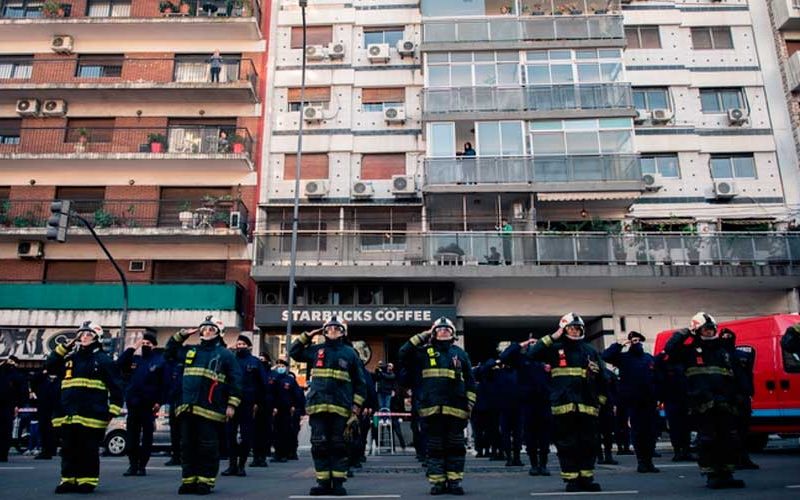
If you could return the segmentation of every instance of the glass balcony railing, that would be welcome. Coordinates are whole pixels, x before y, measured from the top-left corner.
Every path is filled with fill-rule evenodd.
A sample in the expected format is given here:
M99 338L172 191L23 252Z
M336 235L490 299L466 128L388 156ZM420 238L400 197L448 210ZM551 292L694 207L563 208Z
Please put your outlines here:
M550 85L505 88L501 87L465 87L438 89L434 88L423 89L423 114L434 120L436 115L449 113L550 111L557 110L633 109L632 91L630 83L610 83L606 84Z
M426 158L425 163L425 186L464 184L500 184L546 182L641 181L642 174L638 155L624 154L617 155L543 156Z
M427 233L391 232L301 232L298 237L298 262L310 265L359 265L373 263L384 265L501 265L522 266L559 264L570 265L736 265L797 264L800 260L800 233L712 233L705 235L674 233L565 233L517 232L507 235L491 232L431 232ZM291 243L290 232L275 232L257 236L256 266L285 266L289 264Z

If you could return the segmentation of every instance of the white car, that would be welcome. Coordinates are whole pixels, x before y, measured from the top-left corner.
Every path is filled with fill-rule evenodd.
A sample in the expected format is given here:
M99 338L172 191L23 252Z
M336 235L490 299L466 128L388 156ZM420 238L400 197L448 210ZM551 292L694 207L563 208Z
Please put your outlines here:
M107 427L105 437L103 443L103 447L105 454L113 456L121 456L126 454L128 444L127 439L126 424L127 410L123 408L121 415L111 420ZM155 421L155 429L153 439L153 449L165 449L170 447L169 405L165 405L160 408Z

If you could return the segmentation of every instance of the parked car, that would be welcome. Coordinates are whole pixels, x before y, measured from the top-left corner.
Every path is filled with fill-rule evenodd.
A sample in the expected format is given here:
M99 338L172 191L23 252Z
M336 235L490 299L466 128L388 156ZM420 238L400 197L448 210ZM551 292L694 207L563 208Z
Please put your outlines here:
M127 410L124 407L122 413L117 417L111 420L106 430L105 438L103 442L103 447L105 454L112 456L121 456L126 454L128 444L127 440L126 421ZM170 444L169 405L165 405L160 408L155 421L155 429L153 439L153 449L168 449Z

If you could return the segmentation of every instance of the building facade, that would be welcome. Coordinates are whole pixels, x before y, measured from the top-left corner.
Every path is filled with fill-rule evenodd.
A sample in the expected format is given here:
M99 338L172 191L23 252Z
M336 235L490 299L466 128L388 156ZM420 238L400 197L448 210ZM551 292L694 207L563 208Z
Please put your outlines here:
M5 0L0 3L0 327L3 353L15 353L21 357L42 358L60 336L88 318L110 327L109 338L116 337L123 297L117 273L87 231L74 219L65 244L45 240L46 224L52 199L71 199L73 210L89 221L119 263L130 282L129 330L154 330L164 342L178 328L195 326L208 314L218 315L233 332L252 329L251 236L255 220L266 75L264 65L270 6L265 0L160 2L156 0L72 0L49 2Z

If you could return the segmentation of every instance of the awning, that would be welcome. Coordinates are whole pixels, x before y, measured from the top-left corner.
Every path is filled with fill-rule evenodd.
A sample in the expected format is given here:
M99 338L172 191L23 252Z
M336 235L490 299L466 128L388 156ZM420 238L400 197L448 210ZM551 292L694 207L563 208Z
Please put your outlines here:
M538 193L538 201L581 201L604 200L631 200L638 199L642 194L637 191L613 192L602 192L571 192L549 193Z
M653 225L672 225L687 224L691 224L696 222L694 218L655 218L651 219L645 218L640 218L636 220L642 224Z
M732 218L724 217L720 219L722 223L733 225L748 225L767 224L771 224L777 221L773 218L760 219L750 218L738 218L734 219Z

